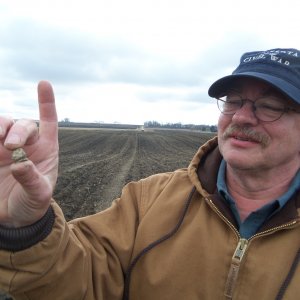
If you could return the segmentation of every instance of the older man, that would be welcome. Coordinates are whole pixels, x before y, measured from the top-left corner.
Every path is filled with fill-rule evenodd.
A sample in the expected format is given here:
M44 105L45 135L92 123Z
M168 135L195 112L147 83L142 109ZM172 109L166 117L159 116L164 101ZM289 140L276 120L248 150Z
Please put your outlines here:
M300 253L300 195L299 191L300 181L300 52L295 49L273 49L268 51L250 52L243 55L240 64L233 74L216 81L209 89L209 95L216 98L220 112L218 138L209 141L199 149L187 169L178 170L172 173L160 174L129 184L123 189L121 197L113 202L112 207L95 215L71 221L67 224L59 207L51 198L57 175L58 156L57 123L53 92L48 82L40 82L38 89L40 112L40 127L38 132L34 122L23 120L15 123L9 119L1 118L0 179L0 287L20 299L252 299L298 299L300 292L300 268L298 264ZM25 149L27 158L21 153L12 164L11 151L21 147Z

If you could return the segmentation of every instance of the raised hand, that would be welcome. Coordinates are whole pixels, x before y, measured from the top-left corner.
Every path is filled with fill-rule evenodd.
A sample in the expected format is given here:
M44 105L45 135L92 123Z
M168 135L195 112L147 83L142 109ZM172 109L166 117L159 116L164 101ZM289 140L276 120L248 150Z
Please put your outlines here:
M32 120L19 120L15 122L11 119L0 117L0 225L11 227L23 227L34 223L40 219L48 209L57 178L58 166L58 130L57 117L53 90L50 84L45 81L41 81L38 86L38 97L40 117L39 126ZM13 150L22 147L26 153L28 160L20 162L15 162L11 159Z

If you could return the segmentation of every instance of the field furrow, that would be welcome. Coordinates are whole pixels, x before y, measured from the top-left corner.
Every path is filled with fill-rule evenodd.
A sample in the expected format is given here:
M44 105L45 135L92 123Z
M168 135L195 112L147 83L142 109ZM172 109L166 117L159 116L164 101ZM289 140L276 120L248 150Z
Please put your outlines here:
M61 206L68 220L97 212L108 207L113 199L119 197L122 187L128 182L137 180L156 173L175 170L179 168L186 167L200 145L214 135L211 134L196 132L163 130L159 131L111 130L69 130L61 129L59 133L60 151L60 162L59 175L54 197Z

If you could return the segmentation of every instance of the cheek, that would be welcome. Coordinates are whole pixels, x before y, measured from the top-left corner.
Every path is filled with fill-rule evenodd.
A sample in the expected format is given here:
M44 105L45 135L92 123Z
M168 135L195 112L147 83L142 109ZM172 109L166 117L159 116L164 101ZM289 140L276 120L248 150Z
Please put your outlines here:
M222 155L223 155L223 151L224 145L223 147L224 142L222 137L224 132L230 123L231 118L227 118L229 117L222 114L219 116L218 125L218 141L219 149Z
M274 155L281 153L288 156L294 156L295 154L300 152L300 139L295 137L299 136L300 128L298 128L293 124L286 122L282 124L285 126L276 126L275 127L276 123L272 128L270 123L270 127L266 126L265 125L265 129L271 139L270 147L271 151L275 151Z
M227 116L223 115L225 114L220 114L218 121L218 134L219 136L222 135L226 128L227 128L231 121L231 117Z

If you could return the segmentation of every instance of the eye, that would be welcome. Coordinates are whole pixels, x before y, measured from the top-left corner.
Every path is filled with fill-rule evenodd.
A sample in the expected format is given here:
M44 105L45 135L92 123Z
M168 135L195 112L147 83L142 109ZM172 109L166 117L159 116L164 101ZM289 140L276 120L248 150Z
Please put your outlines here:
M256 108L266 110L274 111L279 112L283 110L284 108L277 105L274 105L266 103L261 103L263 104L256 105Z
M241 101L241 96L237 94L233 93L229 93L226 97L223 97L226 99L224 99L226 103L234 105L240 105L242 100Z
M268 111L281 112L285 109L284 105L279 101L275 99L270 98L264 99L266 98L261 98L255 102L256 109Z
M225 105L232 106L240 106L241 102L241 100L239 99L228 99L225 101Z
M231 114L236 112L242 105L243 101L242 101L240 96L235 94L236 93L228 92L228 94L218 98L218 106L222 113L226 113Z

